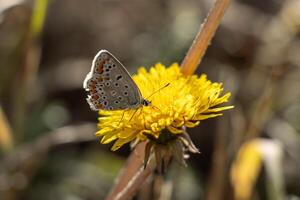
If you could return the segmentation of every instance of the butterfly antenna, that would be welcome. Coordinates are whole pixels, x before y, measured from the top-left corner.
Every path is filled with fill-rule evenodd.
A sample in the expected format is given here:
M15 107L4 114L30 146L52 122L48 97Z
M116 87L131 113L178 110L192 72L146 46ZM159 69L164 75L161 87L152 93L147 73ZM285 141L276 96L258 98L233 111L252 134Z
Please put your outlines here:
M139 108L135 110L129 121L130 122L133 118L135 114L136 114L139 109ZM144 108L142 107L141 107L142 109Z
M167 83L166 85L160 88L154 92L149 96L145 99L148 99L153 96L153 95L157 93L161 90L169 86L170 84L171 83Z

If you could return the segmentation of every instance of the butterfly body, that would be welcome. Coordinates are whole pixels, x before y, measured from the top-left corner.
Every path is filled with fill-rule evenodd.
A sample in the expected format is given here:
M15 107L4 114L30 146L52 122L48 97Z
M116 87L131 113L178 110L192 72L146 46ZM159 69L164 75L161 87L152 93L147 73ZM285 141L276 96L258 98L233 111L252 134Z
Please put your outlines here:
M141 93L138 87L135 83L126 69L111 53L106 50L102 50L97 53L94 59L92 65L91 70L85 78L83 88L88 92L88 96L87 100L92 110L98 111L99 110L116 110L133 109L138 108L142 106L147 106L151 103L142 97Z

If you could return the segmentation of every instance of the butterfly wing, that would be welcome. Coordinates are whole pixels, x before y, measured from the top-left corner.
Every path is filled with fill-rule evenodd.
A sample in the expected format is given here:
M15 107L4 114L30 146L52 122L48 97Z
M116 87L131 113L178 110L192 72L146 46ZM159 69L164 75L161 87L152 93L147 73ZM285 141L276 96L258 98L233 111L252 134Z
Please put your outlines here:
M124 66L115 58L112 54L105 50L102 50L98 52L93 61L92 67L84 82L84 86L85 90L89 92L87 100L92 110L97 110L101 109L106 110L119 110L129 108L135 108L141 105L142 97L139 89Z

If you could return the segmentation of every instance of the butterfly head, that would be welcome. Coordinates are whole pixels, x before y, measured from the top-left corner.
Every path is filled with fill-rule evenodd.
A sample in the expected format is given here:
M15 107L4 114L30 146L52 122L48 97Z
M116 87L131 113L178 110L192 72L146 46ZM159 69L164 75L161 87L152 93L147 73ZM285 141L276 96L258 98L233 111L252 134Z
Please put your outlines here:
M142 99L142 103L141 101L142 105L147 106L149 106L151 103L152 102L145 99Z

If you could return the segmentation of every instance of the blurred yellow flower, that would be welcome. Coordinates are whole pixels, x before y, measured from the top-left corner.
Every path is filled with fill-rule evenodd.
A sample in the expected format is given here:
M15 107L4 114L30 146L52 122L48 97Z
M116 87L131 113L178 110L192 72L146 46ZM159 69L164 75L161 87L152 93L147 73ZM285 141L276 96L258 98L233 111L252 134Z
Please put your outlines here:
M215 107L229 100L230 93L220 96L223 89L221 83L213 83L207 79L205 73L199 77L196 75L188 76L184 76L180 71L179 65L176 63L167 68L163 64L158 63L147 72L143 66L138 70L138 74L132 77L138 86L141 92L143 97L152 103L148 106L143 106L137 109L110 111L101 110L99 113L100 114L98 126L100 130L95 134L101 138L101 143L106 144L116 140L112 148L113 151L116 150L126 143L136 140L143 141L150 138L154 139L159 137L163 130L167 129L174 135L183 133L182 127L194 127L198 125L200 121L206 119L222 115L221 111L232 108L232 106ZM169 85L164 88L168 83Z
M233 185L235 200L247 200L251 199L253 188L259 174L262 164L262 154L260 148L260 140L253 140L245 144L241 147L239 151L236 159L231 169L231 181Z

